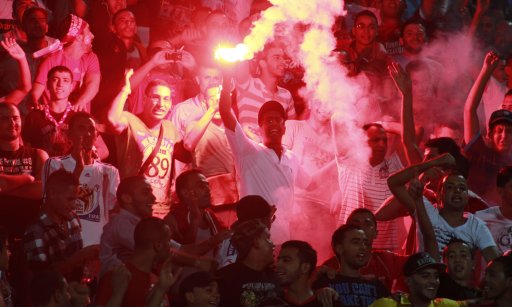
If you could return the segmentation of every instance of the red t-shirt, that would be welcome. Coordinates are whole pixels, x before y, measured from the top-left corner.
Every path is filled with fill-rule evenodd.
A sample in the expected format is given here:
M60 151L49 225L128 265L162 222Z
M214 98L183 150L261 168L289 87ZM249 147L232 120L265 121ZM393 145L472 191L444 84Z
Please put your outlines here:
M147 296L157 280L157 278L154 274L141 271L132 264L128 262L124 264L131 274L131 278L127 289L124 296L122 306L127 307L137 307L144 306ZM112 295L112 271L108 271L100 281L98 287L98 294L97 292L95 303L99 305L106 305ZM168 302L166 298L164 306L168 306Z

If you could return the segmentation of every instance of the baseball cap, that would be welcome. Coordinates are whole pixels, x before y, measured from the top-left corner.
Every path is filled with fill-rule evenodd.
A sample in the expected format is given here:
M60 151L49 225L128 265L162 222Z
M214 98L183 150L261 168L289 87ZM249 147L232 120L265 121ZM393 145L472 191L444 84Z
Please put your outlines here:
M446 267L443 263L438 262L429 254L425 252L420 252L422 253L417 253L410 256L405 263L403 267L403 272L405 276L410 276L419 271L429 267L433 267L439 271L444 271Z
M259 110L258 115L258 125L262 126L261 125L263 119L263 115L271 111L278 111L285 121L287 117L284 108L279 102L271 100L264 103Z
M494 111L491 115L488 125L489 126L489 130L491 130L493 126L497 124L499 122L505 121L511 124L512 124L512 112L509 111L504 109Z
M208 272L202 271L192 273L192 274L183 279L182 283L180 284L179 291L181 295L191 291L195 288L201 288L209 286L210 283L219 280L214 275Z
M264 218L268 216L271 211L271 207L267 201L262 197L258 195L249 195L240 199L237 204L236 211L237 217L240 222L246 221L252 219Z

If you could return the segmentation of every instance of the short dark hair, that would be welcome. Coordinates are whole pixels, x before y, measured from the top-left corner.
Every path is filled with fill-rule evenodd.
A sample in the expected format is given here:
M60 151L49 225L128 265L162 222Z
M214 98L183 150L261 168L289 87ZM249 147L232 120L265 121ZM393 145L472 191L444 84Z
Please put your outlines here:
M130 195L136 185L145 180L145 176L136 175L138 176L125 177L127 178L122 179L117 188L116 195L117 200L119 204L123 207L122 196L127 194Z
M258 220L249 220L239 224L234 227L234 233L231 239L231 242L237 251L237 261L241 261L245 259L248 255L256 239L263 234L267 227L262 223Z
M163 86L168 87L171 91L172 92L172 89L168 82L165 81L161 79L152 79L147 85L144 91L145 95L149 95L149 91L154 87L159 86Z
M511 179L512 181L512 166L508 166L501 168L497 176L497 187L503 188Z
M361 230L360 228L354 225L346 224L344 224L340 226L334 231L331 241L331 246L334 252L336 253L336 246L342 243L345 238L346 233L356 230Z
M371 217L372 222L376 225L377 225L377 221L374 213L370 210L366 208L359 208L355 209L351 212L346 221L347 225L351 219L357 214L364 213L369 214Z
M366 16L374 19L375 23L378 24L378 20L376 15L372 12L369 10L362 10L354 16L354 27L355 27L359 18L363 16Z
M475 251L472 249L469 243L459 238L454 238L451 238L449 242L446 245L443 250L443 255L442 253L443 259L446 259L449 247L453 244L459 243L467 246L470 252L471 258L473 259Z
M161 219L154 217L150 217L142 219L138 222L135 228L134 233L134 249L146 249L152 247L154 243L158 242L164 239L164 229L169 226Z
M444 184L448 178L453 176L458 177L463 177L466 181L467 184L467 179L460 173L457 170L453 169L449 169L447 170L446 170L442 178L439 182L439 187L438 185L437 193L439 194L440 192L443 188Z
M302 263L306 263L310 265L308 272L308 276L311 276L316 267L317 261L317 253L309 243L304 241L296 240L292 240L282 243L281 250L285 248L293 248L297 249L298 253L298 257Z
M89 113L84 111L80 111L75 113L74 113L69 117L68 121L69 129L71 129L75 125L77 120L80 118L94 119L94 117Z
M268 113L272 111L276 111L280 114L284 121L286 121L287 117L286 111L285 111L283 106L278 102L273 100L269 100L271 101L266 101L260 108L258 112L257 121L259 126L261 127L263 123L264 116Z
M79 186L79 180L71 173L63 169L59 169L48 176L45 185L45 192L47 195L49 190L66 188L72 186Z
M31 302L36 306L46 306L50 301L55 293L65 287L65 282L64 278L58 271L54 270L44 270L36 273L32 279L30 286Z
M504 256L500 256L492 260L491 263L501 263L503 266L503 271L506 277L512 277L512 255L508 255Z
M135 14L130 10L126 8L123 8L119 10L112 16L112 21L111 19L112 25L114 25L117 18L120 14L124 12L128 12L133 13L131 14L135 16Z
M453 156L456 162L454 169L459 173L465 178L468 178L469 172L469 160L462 154L461 149L454 140L448 137L441 137L437 138L430 139L425 143L425 147L430 148L436 148L440 154L448 153Z
M273 41L267 42L264 47L263 50L255 54L255 60L257 61L262 60L266 60L269 50L274 49L281 49L285 50L285 46L284 45L281 41L275 40Z
M47 79L50 80L56 72L64 72L69 74L72 82L73 80L73 74L71 70L66 66L60 65L56 66L55 66L50 69L47 74Z
M403 37L404 33L406 27L410 25L418 25L422 26L425 31L425 36L427 36L427 33L425 23L419 19L409 19L411 20L407 20L401 27L401 37Z
M34 13L34 12L38 11L42 12L45 16L46 19L48 19L48 11L45 9L41 7L37 6L31 6L33 7L29 7L24 11L21 22L23 24L25 23L26 19L29 15Z
M183 172L176 178L175 189L176 193L179 198L181 198L182 192L183 190L188 188L188 184L189 178L193 176L193 175L197 175L204 174L198 169L190 169L188 170Z

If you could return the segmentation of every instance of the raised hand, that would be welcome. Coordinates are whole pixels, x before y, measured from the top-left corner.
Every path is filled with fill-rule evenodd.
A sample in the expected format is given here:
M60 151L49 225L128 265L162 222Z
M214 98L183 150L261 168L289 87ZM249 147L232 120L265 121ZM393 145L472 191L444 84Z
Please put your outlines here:
M439 166L445 166L443 167L450 166L454 166L456 165L456 161L454 157L450 154L448 153L446 153L437 158L438 162L437 162Z
M171 257L168 257L168 258L164 263L160 271L159 278L159 279L156 286L162 290L167 291L178 279L181 273L182 269L183 268L180 268L174 272L173 272Z
M72 106L72 110L75 112L87 112L88 108L88 104L87 102L83 102L81 103L77 103L73 105Z
M25 57L25 53L21 47L19 45L14 38L5 38L4 40L0 42L0 43L4 49L8 52L10 56L17 60L21 60Z
M408 188L409 193L414 200L422 199L423 195L424 186L421 182L418 178L419 177L414 177L409 183L409 190Z
M495 53L491 51L487 53L484 60L483 69L488 72L490 72L494 71L499 64L500 60L496 53Z
M156 52L150 60L154 66L157 66L174 62L176 60L168 59L166 55L169 53L171 53L174 51L170 48L166 48Z
M133 69L129 69L125 75L125 84L123 88L123 92L124 91L128 94L132 93L131 92L131 86L130 79L134 72Z
M388 66L388 70L390 75L394 81L396 86L401 92L402 94L411 93L412 89L412 82L409 76L397 62L393 62L389 65Z

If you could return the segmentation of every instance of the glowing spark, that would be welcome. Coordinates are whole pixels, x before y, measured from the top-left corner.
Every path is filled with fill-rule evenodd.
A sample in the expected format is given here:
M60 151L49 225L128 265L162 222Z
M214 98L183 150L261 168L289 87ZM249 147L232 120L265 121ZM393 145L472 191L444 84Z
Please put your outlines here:
M227 48L219 47L215 52L215 59L224 61L229 62L243 61L247 60L252 59L254 54L250 52L248 47L244 44L238 44L233 48Z

